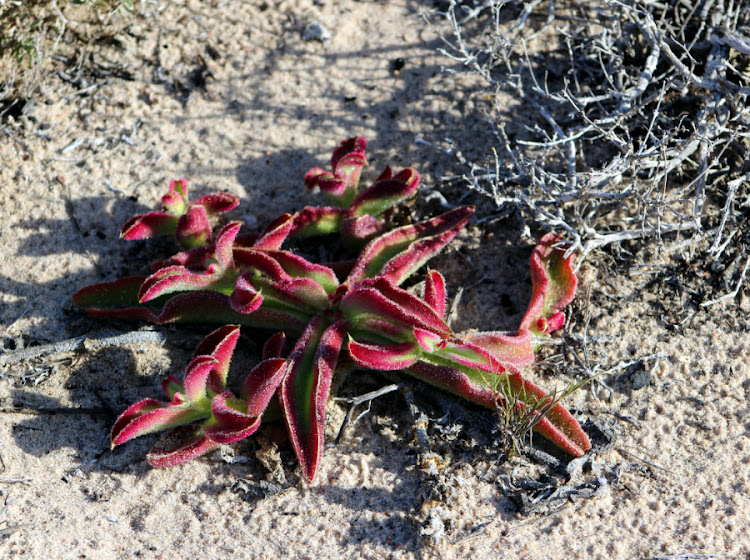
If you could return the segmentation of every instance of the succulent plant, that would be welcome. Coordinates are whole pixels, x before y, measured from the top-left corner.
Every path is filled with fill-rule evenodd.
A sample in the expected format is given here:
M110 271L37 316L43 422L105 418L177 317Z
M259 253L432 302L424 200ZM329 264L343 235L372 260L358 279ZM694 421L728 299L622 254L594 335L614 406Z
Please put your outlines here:
M521 369L532 364L538 341L564 325L563 310L574 297L577 281L563 239L551 233L543 237L531 255L532 300L517 332L454 333L446 321L446 282L439 272L428 269L421 297L401 285L465 228L475 209L464 206L425 221L388 230L388 213L416 190L420 176L411 168L394 175L388 169L370 188L358 193L359 176L365 161L363 138L345 140L334 152L331 172L315 168L304 177L307 187L319 187L337 207L307 207L295 215L282 214L258 235L240 234L240 222L227 223L213 238L212 231L179 226L192 208L228 209L234 202L221 195L205 195L192 204L169 204L177 196L186 201L187 185L172 183L160 213L147 214L125 224L123 238L139 227L137 238L173 232L186 250L153 265L153 273L86 287L73 297L91 316L165 323L184 322L224 324L201 343L186 370L184 382L169 376L162 386L170 402L145 399L131 406L119 416L112 430L113 446L161 429L171 430L148 455L152 466L173 466L253 434L265 417L282 415L305 479L313 483L319 470L324 446L325 409L334 372L345 363L361 369L401 371L486 407L531 407L551 397L521 375ZM281 248L287 238L337 233L352 246L363 245L356 260L348 266L326 266ZM227 371L241 325L275 332L265 344L262 361L244 378L238 397L226 388ZM559 403L550 403L546 414L535 422L534 429L571 455L580 456L590 449L589 440L573 416ZM502 382L524 398L508 403L498 388ZM167 221L161 214L169 214L175 228L152 225ZM291 349L286 348L288 339L295 339Z

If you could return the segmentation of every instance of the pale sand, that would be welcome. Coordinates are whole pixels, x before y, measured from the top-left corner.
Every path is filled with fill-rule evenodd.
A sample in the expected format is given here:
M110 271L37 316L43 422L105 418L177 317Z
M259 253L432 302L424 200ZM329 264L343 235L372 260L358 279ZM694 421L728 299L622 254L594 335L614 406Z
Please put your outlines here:
M166 345L129 346L51 357L5 368L8 376L45 374L38 385L0 381L3 414L0 425L1 491L0 558L107 558L584 558L637 559L686 554L750 559L750 379L747 299L699 310L674 330L663 316L689 317L683 298L647 291L644 276L620 278L587 262L582 269L583 287L591 290L589 337L605 335L592 349L604 369L652 354L650 385L634 392L626 380L613 381L613 396L593 383L565 401L582 416L611 426L618 439L593 460L607 482L593 498L566 501L557 512L518 515L502 490L504 477L534 471L519 460L496 468L484 454L445 465L443 475L451 487L435 517L443 520L444 537L432 542L420 534L425 474L416 469L409 414L397 393L351 430L341 444L326 451L319 482L310 488L300 484L260 501L232 488L238 480L263 477L251 444L235 445L232 464L215 455L169 470L150 469L143 457L155 438L142 438L110 453L107 438L112 419L105 415L8 413L9 408L110 407L116 414L137 399L156 395L164 372L181 374L192 347L208 329L168 327ZM88 321L74 309L69 296L89 283L143 271L159 244L130 244L118 240L118 228L130 215L155 207L170 178L187 177L199 194L220 188L241 196L243 204L231 216L263 224L279 213L319 199L303 196L302 177L308 168L326 164L331 149L340 139L360 134L370 139L370 178L385 164L418 167L428 188L454 164L416 139L442 144L447 137L473 143L479 155L487 152L480 111L464 93L471 79L442 74L436 34L420 18L414 3L297 0L260 12L260 2L232 3L173 2L154 18L129 20L131 32L117 34L124 48L100 47L102 57L129 65L135 81L111 79L92 97L75 95L76 89L50 77L31 115L37 123L10 123L0 142L0 302L0 331L6 339L47 343L90 332L123 332L129 326ZM454 293L472 266L491 279L465 292L457 323L458 328L512 328L528 297L527 259L532 241L501 224L470 228L437 262ZM184 80L203 56L212 74L206 92L196 91L183 101L153 76L156 51L165 81ZM303 28L318 19L333 33L329 43L302 41ZM344 416L343 406L330 402L328 441L333 439ZM561 387L571 379L553 379L537 371L530 374L546 387ZM504 312L498 303L503 292L518 298L517 311ZM440 210L422 195L418 206L424 216ZM586 313L580 303L573 316L579 333ZM286 450L283 455L288 476L295 467ZM206 55L207 42L221 55L216 61ZM594 487L594 474L584 472L579 479ZM392 70L397 57L406 61L400 73Z

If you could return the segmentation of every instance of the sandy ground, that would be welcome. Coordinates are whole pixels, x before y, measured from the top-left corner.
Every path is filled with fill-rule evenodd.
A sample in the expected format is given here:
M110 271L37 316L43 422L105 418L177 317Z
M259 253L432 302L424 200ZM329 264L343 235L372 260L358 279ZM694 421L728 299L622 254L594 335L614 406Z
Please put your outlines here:
M601 259L584 263L581 272L583 290L572 316L571 336L587 336L592 366L598 366L612 392L594 382L565 401L583 419L608 427L614 437L568 476L521 459L498 465L488 432L477 434L469 419L478 414L490 426L492 415L431 404L435 450L445 460L437 479L418 469L410 416L398 392L382 398L340 444L327 449L317 485L299 483L288 447L274 454L273 431L190 464L166 470L150 469L143 456L155 439L146 437L110 452L107 435L114 415L139 398L157 395L164 372L181 373L192 348L208 329L162 328L166 342L84 350L6 365L0 388L0 558L515 558L750 558L750 303L747 297L705 308L690 304L690 295L651 279L661 269L677 266L659 257L624 275ZM111 39L92 46L93 58L82 67L89 91L51 76L25 116L6 121L0 145L0 330L6 350L84 335L93 337L126 332L134 326L93 322L76 310L69 296L87 284L145 270L162 245L118 241L118 228L131 215L155 207L170 178L187 177L197 193L226 189L243 200L231 216L261 226L281 211L295 211L305 200L301 180L307 168L324 164L338 140L360 134L370 139L370 178L385 164L418 167L428 189L453 163L417 139L444 146L450 137L486 151L481 112L469 95L471 80L440 71L450 62L437 55L438 37L418 15L424 3L290 0L270 3L255 0L235 3L170 2L143 17L129 18ZM511 328L519 318L529 293L527 263L533 241L511 219L474 224L437 262L454 293L473 267L484 280L464 292L456 328ZM537 509L519 506L521 494L534 498L529 480L551 489L567 481L576 490L557 501L541 500ZM383 384L383 378L368 375L359 381L344 380L340 392L352 396ZM327 42L303 40L304 29L312 21L320 21L332 34ZM342 404L329 403L328 442L333 440L346 410ZM554 378L541 366L528 374L547 387L563 387L571 378ZM288 484L260 486L259 480L280 481L260 463L279 464ZM416 211L432 215L441 208L423 192ZM450 438L438 429L445 414L461 434ZM493 209L474 194L461 201L479 204L480 218ZM467 193L448 189L444 194L453 205ZM240 368L254 358L250 350L236 362Z

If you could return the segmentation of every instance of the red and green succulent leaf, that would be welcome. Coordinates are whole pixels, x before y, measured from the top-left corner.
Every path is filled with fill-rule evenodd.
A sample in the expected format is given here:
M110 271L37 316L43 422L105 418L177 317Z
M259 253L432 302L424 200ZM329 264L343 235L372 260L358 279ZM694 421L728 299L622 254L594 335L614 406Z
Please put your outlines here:
M201 403L207 403L207 391L208 379L212 370L218 363L216 359L208 355L202 355L194 358L187 367L184 386L185 388L185 396L188 402L192 404Z
M269 285L273 289L272 296L299 310L309 310L313 312L322 312L326 310L330 307L329 295L323 287L314 280L307 278L295 278L290 281L285 283L279 282Z
M312 169L305 175L305 185L307 189L319 188L335 205L342 207L348 206L356 196L362 167L366 164L365 152L367 143L363 137L346 139L334 150L331 160L332 172L318 168Z
M293 279L284 269L278 261L267 252L253 248L234 248L234 257L235 265L241 270L257 273L264 275L273 281L278 282L289 282Z
M268 360L274 358L281 358L286 355L287 345L287 337L282 331L271 336L264 345L262 353L262 360Z
M153 211L143 215L137 215L127 221L123 226L121 230L120 237L126 240L140 240L162 235L170 235L175 233L177 228L178 217L166 212Z
M178 242L183 248L188 249L208 244L211 240L212 230L205 207L199 206L191 205L183 215L178 219L175 235Z
M350 337L347 347L348 356L357 364L363 367L376 370L398 370L406 368L414 364L420 359L421 353L419 345L413 342L383 345L356 341Z
M119 416L113 426L111 433L112 446L119 445L140 436L186 424L208 417L211 412L207 409L199 409L186 404L166 404L154 399L145 399L132 405Z
M260 235L253 245L256 249L271 250L279 249L292 230L294 223L294 219L291 214L285 213L273 220Z
M217 235L213 255L220 269L224 270L228 269L234 265L233 252L234 243L241 227L241 222L231 222L223 227Z
M350 247L360 247L379 235L382 234L385 228L385 223L374 216L369 214L347 218L342 221L340 228L341 237L344 243Z
M211 333L199 344L194 353L194 360L203 357L208 357L212 358L213 362L207 382L208 387L215 393L224 391L232 357L240 335L240 328L236 325L226 325L215 330Z
M314 480L319 467L324 445L325 411L331 380L345 336L347 326L345 321L337 321L329 326L325 318L319 316L313 318L293 349L289 358L289 370L281 385L279 396L289 436L302 469L305 478L309 483Z
M463 333L461 338L485 350L501 363L512 364L517 367L524 367L530 365L534 362L534 356L531 333L527 331L523 331L513 334L489 331L482 332Z
M250 373L243 383L241 393L247 404L247 414L254 416L260 416L267 407L288 370L289 362L282 358L268 358L259 363Z
M482 372L470 370L464 370L446 365L439 365L421 361L404 370L409 374L432 385L455 394L468 400L489 408L495 408L497 400L497 392L486 383L485 376Z
M413 334L419 346L426 352L431 353L445 346L445 337L442 335L426 329L415 327L413 330Z
M331 160L331 166L337 176L346 178L349 184L353 186L356 191L362 167L367 164L365 154L366 154L367 140L363 137L353 137L343 141L334 149Z
M488 352L480 347L464 340L458 337L452 337L445 340L435 348L435 350L427 356L441 362L448 362L457 366L462 366L492 373L492 372L501 371L505 367Z
M317 283L329 294L333 294L339 286L338 278L334 270L327 266L311 262L289 251L266 251L267 254L275 260L290 277L307 278L313 280Z
M162 389L165 394L171 399L175 399L177 394L180 393L184 393L185 391L184 385L173 375L169 375L163 380L162 385ZM183 397L177 397L180 401Z
M338 177L333 173L319 168L314 168L307 172L304 179L305 186L309 189L319 188L327 197L332 203L342 207L346 206L355 196L350 184L345 180Z
M260 308L264 300L260 291L256 289L252 282L252 273L242 273L237 279L235 285L235 289L230 297L230 303L233 310L242 314L251 314Z
M121 228L121 238L128 240L141 240L159 235L174 234L182 247L191 248L209 244L211 237L211 227L207 216L228 212L239 205L239 200L236 196L225 193L211 193L200 197L190 205L188 201L188 185L185 179L171 181L168 193L161 198L161 210L133 217Z
M261 420L260 415L252 415L242 410L248 407L244 400L235 398L228 390L214 396L211 405L211 419L203 426L203 434L213 442L221 444L233 443L251 435L260 427Z
M173 264L161 263L155 272L143 282L139 295L140 302L144 303L165 295L180 292L208 289L219 291L229 291L236 275L233 268L233 244L241 226L240 222L232 222L223 228L217 236L215 245L211 248L202 247L178 254L172 261L181 264ZM204 271L195 271L197 260L203 267Z
M434 256L460 232L474 213L474 208L469 206L456 209L429 220L393 230L374 239L364 248L348 279L349 283L377 276L387 277L398 285Z
M186 178L176 180L170 180L168 193L162 197L161 201L163 210L177 216L184 214L187 210L188 204L188 194L189 188Z
M329 306L329 296L320 284L308 278L295 278L285 282L273 282L261 277L253 278L253 284L263 295L264 306L268 308L286 309L297 312L305 313L309 316L327 310Z
M215 215L228 212L236 208L239 204L239 198L228 193L218 192L203 195L193 202L193 205L204 207L209 216Z
M498 383L508 383L517 398L516 406L522 408L542 404L553 397L548 395L540 388L522 377L518 369L510 365L495 374L482 373L475 370L468 370L442 365L437 365L419 361L405 371L421 380L488 408L494 409L498 406L506 406L498 389ZM538 418L533 428L538 433L551 441L566 452L579 457L591 449L591 443L577 421L560 403L556 403L547 414ZM495 378L487 378L490 374Z
M291 236L301 238L311 237L332 234L337 232L341 229L343 220L345 215L345 209L340 207L306 207L295 214Z
M551 233L544 236L533 250L530 262L531 267L532 297L526 313L521 322L519 330L530 330L536 334L548 334L562 327L564 323L564 316L561 312L574 298L577 285L577 278L573 270L573 255L565 256L567 246L560 236Z
M416 170L407 168L395 175L379 179L370 187L358 195L352 202L347 213L347 217L357 217L369 214L377 217L396 205L412 196L418 188L420 181L420 176Z
M181 266L192 269L205 269L208 263L210 263L215 252L213 247L209 246L201 246L189 250L180 252L166 259L154 261L151 265L152 272L156 272L161 269L171 266Z
M432 270L428 270L426 276L424 292L424 299L427 304L434 309L441 318L445 318L446 308L446 290L445 279L438 271Z
M171 431L154 446L147 455L147 461L152 467L163 468L176 466L190 461L218 448L220 444L212 441L203 434L203 429L198 426L179 426Z
M290 333L301 333L309 319L309 314L300 312L287 308L258 308L250 314L240 313L234 309L229 296L214 291L199 291L182 293L169 297L160 309L155 305L139 305L137 295L128 302L118 290L117 281L89 287L75 302L87 308L87 312L91 317L133 321L142 321L158 324L180 323L217 324L235 323L260 329L281 330ZM130 283L125 284L131 287Z
M110 282L91 285L81 289L73 295L73 300L76 305L87 309L90 313L92 309L109 308L126 308L138 305L139 301L138 295L141 287L147 276L129 276Z
M139 303L146 303L160 297L175 293L209 289L220 291L225 288L228 282L223 273L217 265L213 264L204 272L195 272L182 266L173 266L162 268L145 280L140 288Z
M387 278L378 277L355 284L341 299L339 309L353 324L357 328L361 328L362 321L373 317L406 327L410 331L415 327L428 330L448 336L451 332L450 328L440 316L425 302L410 292L399 287Z

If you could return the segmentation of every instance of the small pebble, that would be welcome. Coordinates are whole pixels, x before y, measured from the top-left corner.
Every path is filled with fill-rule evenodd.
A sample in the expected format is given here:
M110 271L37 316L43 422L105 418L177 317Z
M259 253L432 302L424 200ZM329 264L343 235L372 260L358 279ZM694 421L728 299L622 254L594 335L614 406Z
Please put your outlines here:
M305 41L318 41L322 43L328 42L332 37L330 32L320 21L313 21L307 25L302 35L302 39Z

